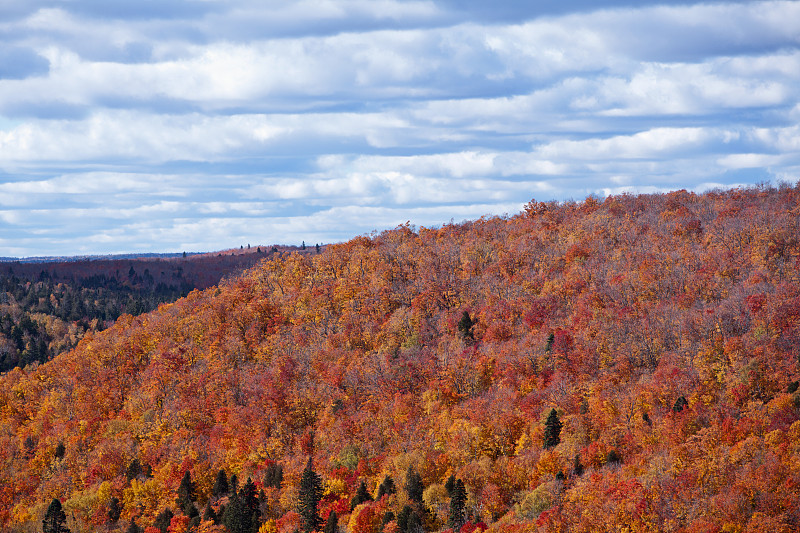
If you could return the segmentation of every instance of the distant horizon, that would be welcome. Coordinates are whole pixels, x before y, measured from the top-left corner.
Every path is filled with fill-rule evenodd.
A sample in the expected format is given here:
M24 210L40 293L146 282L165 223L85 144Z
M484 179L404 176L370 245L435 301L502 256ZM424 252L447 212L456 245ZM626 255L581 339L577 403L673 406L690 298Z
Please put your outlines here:
M800 180L800 1L566 0L557 4L500 0L489 5L473 0L276 0L265 5L251 0L131 2L33 0L0 7L0 256L51 257L214 249L231 242L338 242L412 221L419 227L517 212L531 199L559 201L596 196L739 187Z

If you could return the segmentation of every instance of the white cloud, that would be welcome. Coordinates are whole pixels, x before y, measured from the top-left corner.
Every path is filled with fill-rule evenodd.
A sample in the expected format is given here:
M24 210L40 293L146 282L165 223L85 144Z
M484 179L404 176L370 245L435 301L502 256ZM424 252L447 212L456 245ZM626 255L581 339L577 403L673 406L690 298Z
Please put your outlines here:
M0 23L0 44L26 52L38 65L15 65L15 78L0 81L0 247L36 254L135 249L209 249L226 247L232 238L264 243L335 240L408 221L423 224L517 210L532 197L562 199L618 191L657 191L730 185L767 178L796 179L800 162L800 43L798 2L724 2L606 9L601 1L593 11L512 20L514 13L533 13L535 8L502 2L495 7L507 15L487 21L468 6L456 10L437 1L347 0L255 1L142 4L131 17L120 5L100 7L78 0L53 7L31 4Z

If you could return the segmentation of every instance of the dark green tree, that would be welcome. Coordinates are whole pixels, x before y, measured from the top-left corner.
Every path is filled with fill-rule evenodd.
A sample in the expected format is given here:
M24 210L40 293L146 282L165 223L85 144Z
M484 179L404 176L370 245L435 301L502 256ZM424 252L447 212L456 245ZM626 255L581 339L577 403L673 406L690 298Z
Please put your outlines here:
M313 464L310 457L300 479L298 510L302 520L302 527L303 531L310 532L318 530L323 523L318 513L318 505L323 493L321 478L313 469Z
M55 451L54 456L57 459L61 459L64 457L65 453L65 446L63 442L59 442L57 446Z
M243 512L247 514L248 520L252 528L256 530L259 523L260 513L260 508L258 495L256 491L255 485L249 476L239 493L239 499L242 504Z
M689 405L687 400L684 396L680 396L676 401L673 406L672 410L677 413L682 411Z
M546 354L551 352L554 341L554 333L551 332L548 336L546 343L545 350Z
M193 516L192 510L195 511L194 515L196 515L196 510L194 504L197 492L196 485L191 479L190 473L187 469L183 477L177 493L178 495L176 503L186 516Z
M393 480L391 476L387 475L384 479L379 486L377 496L378 501L385 495L391 495L396 493L396 488Z
M212 495L215 497L221 497L228 494L229 490L228 479L226 473L224 469L219 469L215 482L212 488Z
M143 473L142 466L138 458L134 458L126 469L126 478L130 481L137 478Z
M422 505L424 486L420 474L414 470L413 466L409 466L407 471L405 489L410 500L418 505Z
M231 496L230 500L224 511L223 519L222 521L229 533L251 533L252 524L250 520L250 516L245 507L238 494L234 492Z
M211 502L209 501L206 506L202 517L204 521L210 521L215 524L219 524L219 518L217 514L211 505Z
M322 533L336 533L338 528L338 517L336 511L331 511L329 514Z
M132 518L126 531L126 533L143 533L143 529L139 526L136 523L136 519L134 518L136 517Z
M63 510L61 503L58 499L53 499L48 508L42 523L43 533L69 533L70 531L66 524L66 516Z
M468 311L464 310L462 316L457 325L459 333L464 340L474 340L472 329L475 323L471 318Z
M583 475L584 471L584 467L580 461L580 454L576 454L574 458L573 469L574 474L579 477Z
M453 491L455 487L456 481L456 480L455 476L451 474L447 480L444 486L449 496L452 496Z
M550 448L554 447L560 443L560 433L562 428L562 424L555 409L551 409L545 424L545 427L543 439L545 448Z
M161 531L161 533L166 533L170 525L171 521L174 516L173 511L169 508L165 508L162 512L158 514L153 524L153 526Z
M368 501L373 501L373 499L367 488L364 480L361 481L355 495L354 496L351 501L351 510L355 509L355 507L359 505Z
M397 518L398 529L403 533L419 533L423 531L422 522L418 514L411 505L405 505L399 514Z
M109 504L108 516L110 521L115 522L119 520L122 511L122 507L120 501L117 497L112 497L112 498Z
M459 531L465 522L465 510L467 495L464 483L461 479L457 479L454 484L450 500L450 506L448 520L448 526L454 530L452 531Z
M280 489L282 484L283 478L283 468L280 464L276 463L271 463L267 466L265 475L264 484L266 486L275 488Z

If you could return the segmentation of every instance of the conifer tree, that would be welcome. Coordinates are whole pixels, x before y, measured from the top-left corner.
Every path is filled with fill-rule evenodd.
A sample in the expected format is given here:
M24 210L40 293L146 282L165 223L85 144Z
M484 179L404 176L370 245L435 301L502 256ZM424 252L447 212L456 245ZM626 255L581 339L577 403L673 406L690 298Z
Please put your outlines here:
M154 522L153 526L159 530L163 533L166 533L171 523L171 519L175 516L170 508L165 508L162 512L158 514Z
M393 480L391 476L386 475L384 479L380 485L378 489L377 498L379 500L385 495L391 495L396 493L396 488Z
M251 533L252 526L249 513L246 512L244 505L238 494L234 492L231 496L230 500L224 511L223 522L229 533Z
M215 482L212 488L212 495L215 497L220 497L225 495L229 493L229 488L228 481L226 473L224 469L219 469Z
M69 533L70 531L66 525L66 516L63 510L61 503L58 499L53 499L48 508L42 523L43 533Z
M312 460L310 457L300 479L298 510L302 520L302 530L308 532L316 531L322 525L322 521L318 513L318 504L323 494L321 479L319 475L314 472Z
M456 481L456 480L455 476L451 474L447 480L444 486L449 496L452 496L453 491L455 487Z
M139 526L136 523L136 519L134 518L136 517L132 518L126 531L126 533L143 533L143 529Z
M450 500L450 505L448 523L449 527L453 529L453 531L459 531L464 524L465 520L465 508L467 495L464 483L461 479L457 479L454 484Z
M272 463L267 466L264 482L265 486L272 487L280 490L282 484L283 478L283 467L276 463Z
M457 325L459 333L464 340L473 340L474 336L472 330L475 323L471 318L468 311L464 310L462 316Z
M178 497L176 503L186 516L191 516L194 508L194 502L196 499L196 484L191 479L190 472L187 470L184 475L178 490Z
M214 510L209 500L206 506L202 517L204 521L210 521L215 524L219 524L219 518L217 514Z
M259 524L260 510L259 501L255 486L252 480L248 477L247 481L239 493L239 499L242 504L243 512L247 514L247 519L252 526Z
M331 511L328 516L328 518L324 527L323 533L336 533L338 528L338 517L336 511Z
M122 510L122 506L120 504L120 500L116 497L112 497L109 504L108 516L110 521L115 522L120 518Z
M550 448L554 447L560 443L560 433L562 428L562 424L555 409L551 409L546 422L543 439L545 448Z
M355 495L351 501L351 510L355 509L355 507L359 505L368 501L374 501L367 488L364 480L361 480L360 484Z
M409 499L421 506L423 497L424 487L420 474L414 470L413 466L409 466L407 471L405 488Z

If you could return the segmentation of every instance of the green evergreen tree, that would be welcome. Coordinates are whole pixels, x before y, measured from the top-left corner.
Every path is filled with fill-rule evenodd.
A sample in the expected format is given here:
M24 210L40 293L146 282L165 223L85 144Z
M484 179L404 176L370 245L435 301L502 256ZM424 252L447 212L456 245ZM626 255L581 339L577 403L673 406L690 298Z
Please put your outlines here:
M393 480L391 476L387 475L384 479L380 485L378 489L377 498L379 500L385 495L391 495L396 493L396 488Z
M413 466L409 466L407 471L405 488L409 498L413 502L419 505L422 505L424 486L420 474L414 470Z
M61 503L58 499L53 499L49 505L42 523L42 527L43 533L69 533L70 531L66 524L66 516L63 510Z
M110 521L115 522L119 520L122 511L122 507L120 501L117 497L112 497L112 498L109 504L108 516Z
M54 456L57 459L61 459L64 457L65 453L65 446L63 442L59 442L57 446L55 451Z
M398 516L397 520L398 528L402 533L419 533L423 531L422 522L418 514L411 505L405 505Z
M224 469L219 469L215 482L212 488L212 495L215 497L221 497L228 494L229 488L227 476Z
M357 490L355 495L351 501L351 510L355 509L355 507L359 505L368 501L373 501L373 499L367 488L364 480L361 480L360 484Z
M139 526L136 523L136 519L134 518L136 517L132 518L126 531L126 533L143 533L143 529Z
M551 409L546 422L543 439L545 448L550 448L554 447L560 443L560 433L562 428L562 424L555 409Z
M267 467L265 475L264 484L266 486L275 488L280 489L282 484L283 478L283 467L276 463L270 463Z
M301 476L299 491L298 511L302 520L302 530L308 532L317 531L322 524L322 521L318 513L318 504L323 494L321 479L319 475L314 472L311 457L308 462Z
M153 526L161 531L161 533L166 533L170 525L171 521L174 516L173 511L169 508L165 508L162 512L158 514L153 524Z
M458 532L465 522L465 510L467 495L464 483L461 479L457 479L454 484L451 495L448 522L449 527L453 529L453 531Z
M464 340L473 340L474 336L472 330L475 323L471 318L467 310L462 312L462 316L457 325L459 333Z
M137 478L143 473L141 464L138 458L134 458L126 469L126 478L130 481Z
M239 498L242 504L243 512L247 513L247 518L252 528L256 530L259 523L260 513L260 508L259 501L255 486L252 480L249 476L245 484L239 492Z
M338 517L336 511L331 511L329 514L322 533L336 533L338 528Z
M219 518L217 514L211 505L211 502L209 501L206 506L202 517L204 521L210 521L215 524L219 524ZM227 479L226 482L227 484Z
M193 516L192 510L196 511L195 507L193 502L196 500L196 484L191 479L190 472L187 470L184 475L178 490L178 497L176 503L186 516Z
M455 476L451 474L447 480L444 486L449 496L452 496L453 491L455 487L456 481L456 480Z
M223 522L229 533L251 533L252 526L249 513L247 512L243 503L237 493L232 493L230 500L224 511Z

